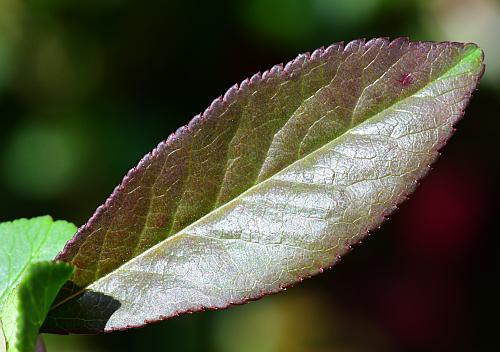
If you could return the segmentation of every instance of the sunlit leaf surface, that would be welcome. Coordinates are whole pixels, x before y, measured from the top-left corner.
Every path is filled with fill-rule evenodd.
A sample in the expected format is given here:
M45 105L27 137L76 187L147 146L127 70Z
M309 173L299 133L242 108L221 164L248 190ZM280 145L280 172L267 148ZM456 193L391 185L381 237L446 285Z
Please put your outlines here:
M63 262L58 262L44 261L30 264L25 275L20 283L7 299L7 303L2 313L2 320L5 334L8 346L7 352L34 352L40 328L53 301L64 283L69 279L73 272L72 266Z
M2 329L0 342L0 348L5 347L9 352L20 351L34 351L39 329L56 295L65 281L69 279L73 271L72 267L66 263L54 263L50 262L76 231L76 227L72 224L64 221L54 221L48 216L29 219L22 219L0 224L0 320ZM5 344L1 341L5 337Z
M272 293L332 266L339 256L377 227L415 187L453 131L453 126L460 118L484 70L481 51L475 44L412 42L400 38L393 41L383 39L337 44L298 57L284 67L276 66L233 87L206 110L144 157L68 244L58 258L74 264L77 272L58 298L45 324L45 330L82 332L122 329L192 311L222 308Z
M7 297L19 283L29 267L29 264L38 261L43 261L52 260L64 246L64 245L75 233L77 229L73 224L63 221L53 221L49 215L30 219L21 219L10 222L0 223L0 314L2 311Z

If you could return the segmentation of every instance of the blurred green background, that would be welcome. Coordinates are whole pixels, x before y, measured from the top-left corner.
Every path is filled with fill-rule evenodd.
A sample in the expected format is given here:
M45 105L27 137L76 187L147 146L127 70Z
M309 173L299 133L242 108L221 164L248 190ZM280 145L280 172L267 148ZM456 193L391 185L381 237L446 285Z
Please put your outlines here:
M297 54L336 42L360 38L409 36L413 40L475 41L485 49L487 66L485 77L456 133L429 177L425 179L415 195L379 230L332 269L281 294L229 310L188 315L135 330L92 336L45 336L48 351L240 351L244 352L305 351L482 351L496 349L499 308L498 272L499 242L496 222L500 127L500 2L493 0L267 0L213 1L51 0L0 0L0 221L46 214L82 225L141 157L235 83L275 64L293 59Z

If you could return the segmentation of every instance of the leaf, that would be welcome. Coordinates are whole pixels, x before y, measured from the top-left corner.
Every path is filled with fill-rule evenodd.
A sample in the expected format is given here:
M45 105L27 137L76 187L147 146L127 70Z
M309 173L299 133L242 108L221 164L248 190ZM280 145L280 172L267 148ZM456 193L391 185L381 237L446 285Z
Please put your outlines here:
M53 221L50 216L43 216L30 219L21 219L10 222L0 223L0 313L2 312L5 300L19 283L29 267L29 264L36 261L44 261L53 259L77 230L73 224L63 221Z
M1 337L5 340L2 347L7 343L9 347L7 351L34 351L39 329L53 300L63 284L71 275L73 271L72 266L65 263L55 264L45 261L52 260L76 231L76 227L72 224L64 221L53 221L49 215L30 219L21 219L10 222L0 223L0 320L3 331Z
M7 304L2 313L2 317L3 325L9 352L33 352L37 343L37 338L40 328L55 297L65 282L70 278L73 273L73 267L67 263L46 261L42 262L31 263L28 267L27 271L18 287L10 294L7 300Z
M233 87L206 110L144 157L68 244L58 258L76 265L75 275L57 300L44 326L47 331L96 332L134 327L187 312L223 308L279 291L334 264L339 256L377 227L413 190L452 133L484 71L482 51L475 44L414 42L401 38L391 42L386 39L356 40L347 45L337 44L298 57L284 67L276 66Z
M3 327L1 321L0 322L0 352L5 352L7 347L6 344L5 335L4 337Z

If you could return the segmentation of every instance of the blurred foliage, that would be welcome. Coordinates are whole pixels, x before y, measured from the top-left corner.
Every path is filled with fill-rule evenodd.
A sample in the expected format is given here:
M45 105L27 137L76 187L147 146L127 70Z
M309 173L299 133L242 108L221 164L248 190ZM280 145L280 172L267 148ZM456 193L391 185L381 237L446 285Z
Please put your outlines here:
M442 0L438 1L427 1L424 8L431 15L423 19L428 26L435 24L440 33L439 36L442 39L451 38L455 41L474 42L481 46L484 50L486 54L486 61L488 73L485 77L486 82L495 86L498 91L500 84L500 47L498 44L498 33L500 33L500 2L493 0L463 0L459 1L449 0Z
M246 352L258 351L262 352L285 351L293 352L310 351L330 351L334 350L338 352L375 351L385 351L388 347L383 335L375 326L361 317L349 312L343 312L340 308L335 306L328 296L322 295L320 290L304 290L300 291L293 290L287 294L277 296L269 300L264 300L258 305L246 305L222 312L214 317L214 334L215 350L223 352L237 351ZM370 340L369 350L363 340ZM361 330L363 335L363 339L359 339ZM331 313L326 316L325 311Z
M60 126L44 126L42 121L30 121L29 124L21 125L13 133L10 140L6 141L4 164L2 168L5 172L5 182L13 191L25 197L39 197L43 199L63 194L69 186L74 185L77 173L85 171L81 168L84 161L84 144L88 141L79 135L79 131L69 126L65 129Z
M137 350L216 351L461 351L494 349L499 290L493 282L499 245L493 213L497 197L499 121L500 53L497 36L500 29L500 1L488 0L259 0L201 2L185 0L150 2L131 0L0 0L0 190L0 221L45 214L82 224L144 154L203 109L227 88L258 71L292 59L296 54L338 41L383 36L408 36L414 40L447 40L476 42L485 48L487 68L484 82L438 165L413 198L380 231L343 260L337 267L282 294L228 310L184 316L137 330L94 336L46 336L48 351L106 351Z

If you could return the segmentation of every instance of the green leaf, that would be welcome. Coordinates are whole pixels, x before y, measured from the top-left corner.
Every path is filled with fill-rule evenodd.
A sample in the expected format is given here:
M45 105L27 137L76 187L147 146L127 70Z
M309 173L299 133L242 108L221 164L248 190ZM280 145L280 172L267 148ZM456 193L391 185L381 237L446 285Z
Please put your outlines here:
M76 231L76 227L72 224L65 221L53 221L49 215L30 219L21 219L10 222L0 223L0 312L2 312L5 300L19 283L28 269L30 264L37 261L41 261L52 260Z
M0 322L0 351L2 352L6 351L7 346L6 345L5 334L4 336L3 327L1 321Z
M279 65L232 88L205 111L143 158L106 202L78 232L58 257L76 266L76 273L51 311L45 325L46 331L108 331L141 325L187 312L223 308L279 291L334 264L349 248L379 226L413 190L452 133L484 71L482 51L475 44L415 42L400 38L391 42L387 39L357 40L346 45L338 44L298 57L284 67Z
M33 351L39 329L52 302L63 283L68 279L72 272L71 266L65 263L55 265L45 261L52 260L76 231L76 227L72 224L64 221L53 221L49 215L30 219L21 219L10 222L0 223L0 321L9 351ZM36 297L36 301L29 301Z
M9 352L34 352L40 327L41 326L57 294L63 285L71 276L73 272L73 267L67 263L61 262L38 262L36 263L31 263L17 288L9 295L7 302L2 313L2 321Z

